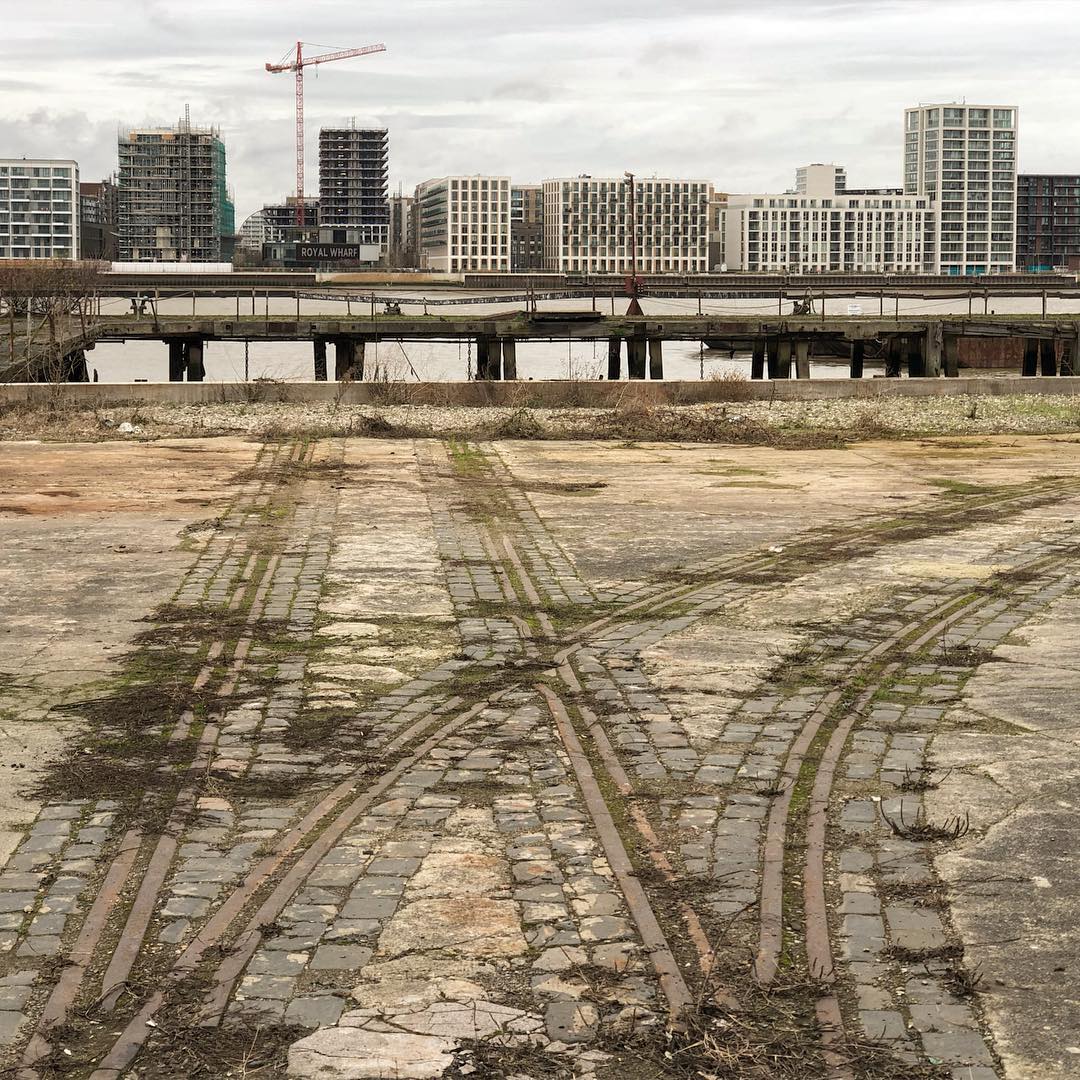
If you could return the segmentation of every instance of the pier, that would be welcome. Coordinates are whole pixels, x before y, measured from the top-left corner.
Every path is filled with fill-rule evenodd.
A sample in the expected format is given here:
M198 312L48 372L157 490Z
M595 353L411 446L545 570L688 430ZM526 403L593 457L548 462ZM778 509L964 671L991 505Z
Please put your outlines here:
M751 379L810 379L813 355L847 356L851 378L862 378L867 350L883 357L886 377L957 377L959 344L962 339L1023 339L1024 377L1080 374L1080 316L1045 315L901 316L893 318L813 315L769 318L722 315L606 316L594 311L511 311L483 316L364 313L345 317L322 315L155 315L152 310L122 315L100 315L61 344L69 380L85 380L85 353L101 342L159 341L168 349L170 381L203 381L203 351L207 342L307 342L312 349L312 379L319 382L330 378L329 355L333 356L333 378L339 381L363 381L366 346L378 342L469 342L475 347L477 380L512 380L529 375L518 369L517 346L529 341L593 341L607 343L607 379L663 380L665 341L720 341L727 347L751 352Z

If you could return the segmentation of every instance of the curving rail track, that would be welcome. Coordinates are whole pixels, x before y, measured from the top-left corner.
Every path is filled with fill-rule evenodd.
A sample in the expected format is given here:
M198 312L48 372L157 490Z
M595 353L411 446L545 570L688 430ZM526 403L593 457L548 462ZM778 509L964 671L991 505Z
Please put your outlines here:
M420 447L421 474L436 518L443 516L472 577L499 599L484 601L512 630L519 650L432 675L425 708L394 712L369 739L372 755L322 792L223 895L174 960L163 965L147 936L198 800L212 789L211 767L225 706L242 680L282 562L275 535L247 532L237 523L272 499L291 471L310 469L315 448L309 444L266 449L255 481L227 514L218 565L229 565L226 609L243 616L233 635L207 640L191 686L220 702L203 717L186 710L176 716L166 738L189 752L180 783L153 834L133 825L124 832L21 1055L20 1078L47 1076L56 1033L78 1009L114 1017L120 1034L90 1042L91 1080L120 1080L155 1035L157 1015L199 992L198 1023L211 1027L225 1022L239 982L268 934L339 841L382 799L511 695L535 693L545 705L586 813L666 1003L666 1019L678 1024L704 1004L739 1011L749 987L731 978L730 956L741 947L719 935L717 919L682 887L693 876L670 839L671 822L657 818L651 782L639 774L610 726L610 709L591 687L591 668L610 654L634 664L643 646L750 597L768 594L808 573L920 535L960 531L981 520L998 520L1075 495L1080 481L1047 479L1021 490L966 499L952 510L917 508L899 519L869 516L842 534L792 536L780 552L716 558L683 568L673 581L606 597L582 580L497 456L478 452L464 478L449 457ZM1002 576L995 590L974 590L969 583L933 583L919 611L873 637L857 638L838 659L841 671L794 730L765 809L757 900L746 905L756 924L753 976L759 986L772 986L786 969L803 970L814 983L813 1006L820 1028L820 1058L834 1076L859 1076L848 1049L856 1040L836 935L830 927L831 896L829 878L836 777L853 732L866 722L873 701L956 627L1012 595L1013 578ZM1051 554L1000 553L999 560L1022 572L1014 589L1068 575L1076 539L1067 529L1047 542ZM461 495L477 471L485 482L485 513L479 518ZM476 595L457 600L460 615L477 609ZM590 605L604 614L579 625ZM463 689L462 671L481 676ZM146 987L145 970L156 971L154 987ZM745 790L736 782L718 797Z

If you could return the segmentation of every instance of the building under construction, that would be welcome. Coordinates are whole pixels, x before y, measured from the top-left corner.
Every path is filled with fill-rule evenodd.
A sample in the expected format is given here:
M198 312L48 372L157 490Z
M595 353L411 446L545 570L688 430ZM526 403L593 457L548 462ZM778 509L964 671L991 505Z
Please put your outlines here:
M384 129L322 128L319 140L320 198L319 223L322 230L332 230L331 242L377 245L381 253L386 253L389 243L390 219L387 195L388 181L388 131Z
M137 129L119 137L118 210L118 252L121 261L156 262L219 262L231 259L235 230L234 207L227 190L225 148L216 129L196 129L185 118L174 128Z

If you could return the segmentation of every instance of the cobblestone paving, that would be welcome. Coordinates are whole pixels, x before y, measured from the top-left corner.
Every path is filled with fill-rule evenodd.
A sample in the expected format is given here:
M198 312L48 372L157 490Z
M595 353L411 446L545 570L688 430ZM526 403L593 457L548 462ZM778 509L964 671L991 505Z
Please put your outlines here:
M814 630L794 653L779 655L721 717L694 724L647 672L646 654L698 627L714 628L802 578L853 557L853 536L796 533L780 549L733 556L707 552L663 581L587 582L495 447L420 442L367 478L346 440L267 445L179 587L165 617L169 640L148 639L144 657L170 660L176 704L118 742L143 768L100 776L97 795L49 801L0 875L0 1035L20 1076L178 1076L235 1052L230 1032L271 1039L262 1075L336 1077L504 1075L567 1076L672 1076L662 1056L704 1015L782 984L798 987L795 1026L807 1050L803 1071L744 1075L1004 1077L932 856L975 822L930 820L921 794L936 781L928 747L965 683L992 650L1079 583L1073 569L1080 532L1066 521L992 550L985 573L925 579ZM1003 520L1075 494L1066 480L967 501L934 523L947 547L979 510ZM859 534L900 549L929 515L862 520ZM379 579L389 547L379 528L393 538L421 532L404 577ZM360 532L355 508L367 498L389 509ZM200 1052L176 1035L198 1023L210 1040ZM87 745L87 772L110 751ZM703 1076L717 1063L690 1057ZM105 725L92 739L121 739Z

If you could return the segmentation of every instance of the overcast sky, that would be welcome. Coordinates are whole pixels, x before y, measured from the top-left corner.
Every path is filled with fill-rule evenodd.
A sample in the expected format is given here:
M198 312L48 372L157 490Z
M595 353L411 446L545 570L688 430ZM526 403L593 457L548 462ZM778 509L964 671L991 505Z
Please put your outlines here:
M308 0L55 0L38 8L25 0L0 0L0 156L75 157L84 179L99 179L115 170L117 128L173 123L190 102L193 122L222 129L239 222L265 201L277 201L294 190L293 77L264 71L300 39L333 48L385 42L387 53L307 69L308 193L316 193L318 127L355 121L389 127L392 189L449 173L497 173L525 182L580 173L621 175L622 171L706 178L727 191L782 190L791 185L795 166L816 160L846 164L851 187L899 184L902 109L920 101L967 100L1020 106L1020 170L1080 172L1080 101L1074 69L1080 52L1080 0Z

